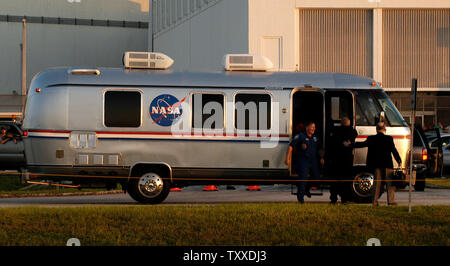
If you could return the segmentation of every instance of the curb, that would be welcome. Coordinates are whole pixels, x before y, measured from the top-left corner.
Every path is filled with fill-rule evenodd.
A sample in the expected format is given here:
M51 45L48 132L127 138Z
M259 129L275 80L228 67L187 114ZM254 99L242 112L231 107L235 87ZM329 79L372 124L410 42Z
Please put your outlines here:
M450 189L450 188L446 187L441 187L436 185L426 184L425 188L434 189Z
M18 198L39 197L55 197L74 196L78 196L97 195L118 194L125 193L121 190L113 190L111 191L88 192L80 192L60 193L55 194L49 193L44 193L24 194L0 194L0 198Z

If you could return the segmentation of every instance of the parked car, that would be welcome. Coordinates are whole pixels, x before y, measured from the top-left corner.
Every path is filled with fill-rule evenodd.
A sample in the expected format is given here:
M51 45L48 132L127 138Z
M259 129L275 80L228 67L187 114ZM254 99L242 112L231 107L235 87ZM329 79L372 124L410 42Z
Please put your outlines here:
M443 149L443 157L444 157L443 159L444 163L443 163L445 168L450 168L450 144L446 145Z
M439 133L435 130L424 132L422 128L416 125L414 134L413 143L414 148L413 159L413 164L416 171L416 182L414 186L416 191L423 191L426 183L425 179L431 177L442 176L443 160L443 155L442 151L441 138ZM434 146L431 146L427 135L430 136L432 133L433 135Z
M435 129L430 129L424 132L429 144L431 155L431 159L433 159L432 163L432 167L430 177L440 177L443 175L444 165L444 158L443 147L447 146L450 142L450 134L444 133L443 135L438 128L433 128Z
M25 164L24 145L22 139L21 141L21 136L23 136L21 125L14 121L8 120L0 120L0 129L6 129L8 133L13 135L18 136L18 140L14 141L12 139L4 143L0 143L0 170L20 170L20 167Z

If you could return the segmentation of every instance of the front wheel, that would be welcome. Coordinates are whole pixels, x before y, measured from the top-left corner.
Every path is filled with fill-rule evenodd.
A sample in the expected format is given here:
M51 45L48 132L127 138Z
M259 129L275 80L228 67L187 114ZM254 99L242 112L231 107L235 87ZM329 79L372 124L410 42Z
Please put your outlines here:
M148 204L156 204L160 203L165 200L168 195L170 191L170 184L169 180L164 178L159 172L153 171L144 171L139 177L130 179L127 189L130 196L135 200L141 203Z
M354 202L359 203L372 203L375 192L376 186L374 175L372 173L364 172L357 175L356 176L351 184L351 191ZM383 189L381 188L379 198L383 194Z

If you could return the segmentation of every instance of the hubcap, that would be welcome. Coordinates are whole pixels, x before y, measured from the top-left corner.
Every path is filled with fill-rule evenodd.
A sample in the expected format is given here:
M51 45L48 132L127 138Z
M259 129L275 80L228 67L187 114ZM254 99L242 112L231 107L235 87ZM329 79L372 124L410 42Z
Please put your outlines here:
M163 189L163 182L162 178L158 175L154 173L147 173L140 178L138 184L138 188L142 195L146 197L151 198L155 197L159 195Z
M368 173L361 173L356 176L353 182L353 188L355 192L358 196L365 197L369 197L373 193L371 193L374 186L374 177L372 174Z

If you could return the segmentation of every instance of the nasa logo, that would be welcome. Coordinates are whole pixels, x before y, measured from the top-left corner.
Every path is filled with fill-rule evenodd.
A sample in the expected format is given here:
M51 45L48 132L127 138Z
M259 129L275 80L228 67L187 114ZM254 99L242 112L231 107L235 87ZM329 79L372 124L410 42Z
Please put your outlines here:
M186 97L180 101L174 96L167 94L163 94L154 98L150 105L150 115L153 121L153 124L157 124L161 126L170 126L176 123L181 116L183 112L181 104L185 101Z

